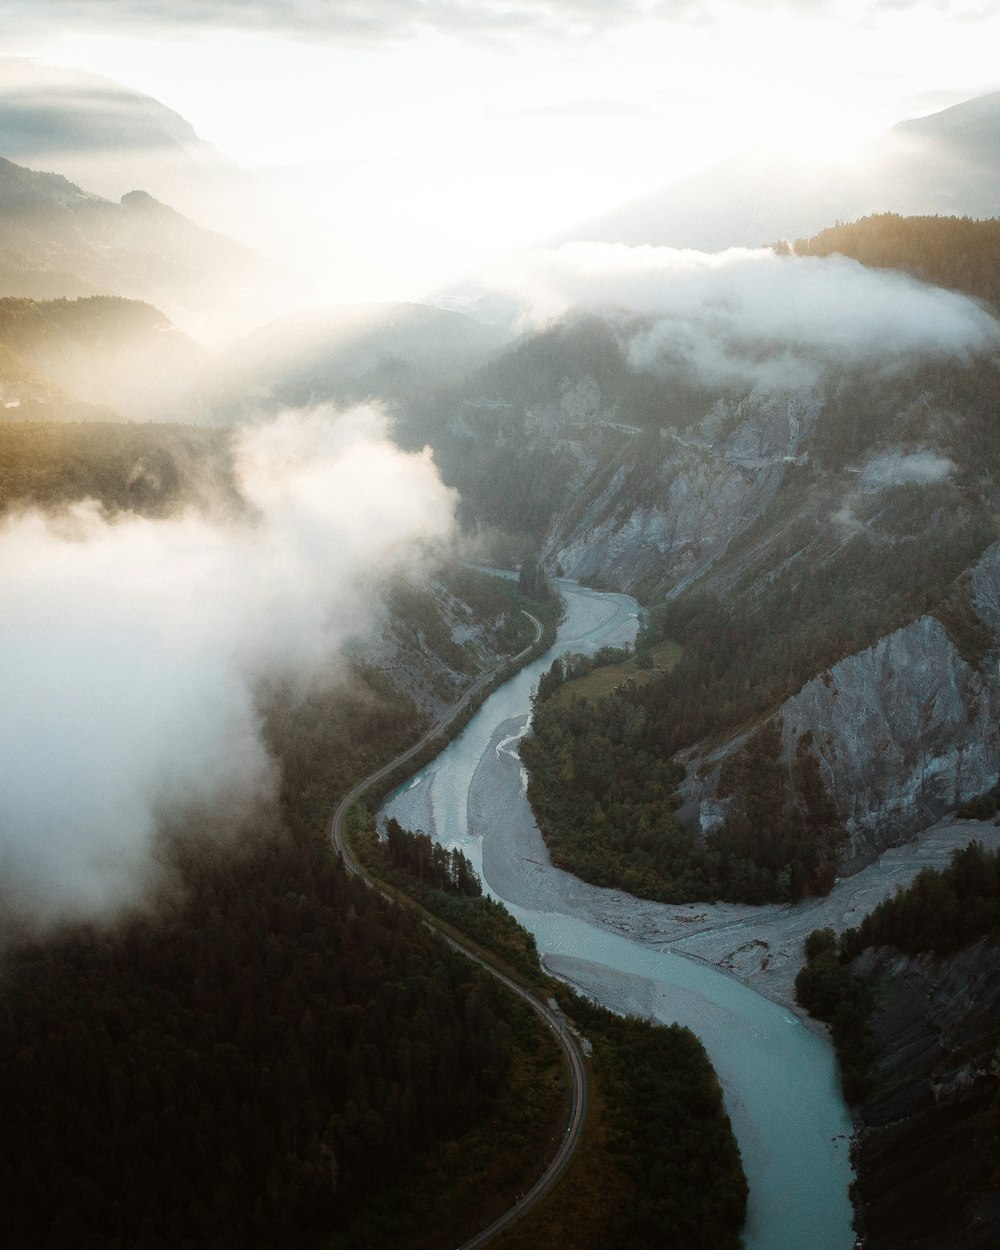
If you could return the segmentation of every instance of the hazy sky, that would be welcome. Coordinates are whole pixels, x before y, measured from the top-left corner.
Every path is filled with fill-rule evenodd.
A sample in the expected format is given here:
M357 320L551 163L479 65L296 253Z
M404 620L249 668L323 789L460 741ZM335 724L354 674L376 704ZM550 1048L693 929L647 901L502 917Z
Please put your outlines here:
M999 87L1000 4L987 0L438 0L0 0L8 52L107 75L154 96L187 118L203 137L254 170L280 173L284 185L306 198L325 230L348 290L355 269L375 294L416 294L421 285L480 262L486 253L533 241L749 144L767 142L822 156L860 135Z

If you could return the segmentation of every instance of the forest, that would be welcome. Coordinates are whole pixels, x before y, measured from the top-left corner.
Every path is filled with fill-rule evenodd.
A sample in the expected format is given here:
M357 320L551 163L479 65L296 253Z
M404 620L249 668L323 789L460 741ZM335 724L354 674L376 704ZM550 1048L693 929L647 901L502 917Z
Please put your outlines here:
M557 1050L526 1007L423 928L418 913L390 903L346 875L327 843L326 825L337 797L418 734L428 721L382 671L355 658L337 682L305 692L279 682L260 690L264 738L282 773L276 810L261 810L234 842L226 815L196 810L165 823L158 848L164 886L145 904L102 924L73 924L40 938L5 916L0 1052L0 1202L5 1213L5 1243L19 1250L65 1247L325 1247L437 1250L490 1222L543 1168L564 1114L565 1082ZM624 1032L610 1016L592 1031L601 1078L600 1113L581 1161L591 1202L577 1203L580 1247L662 1245L662 1219L704 1229L703 1250L738 1244L746 1186L714 1076L695 1038L634 1023ZM138 511L157 516L198 497L205 480L229 481L228 439L218 433L152 425L3 426L2 497L7 508L96 496L108 512ZM485 898L465 859L400 830L384 870L431 909L537 983L543 981L533 941L498 904ZM534 636L518 585L453 567L442 570L435 590L398 592L396 632L444 648L442 659L472 673L474 666L435 615L442 595L512 653ZM159 488L145 495L132 490L136 464L158 464ZM663 1147L632 1159L638 1136L656 1128ZM561 1225L531 1234L534 1246L563 1246ZM552 631L558 608L546 601L530 605ZM663 1105L647 1124L637 1112L654 1094ZM521 581L545 592L544 579L529 565ZM63 480L49 470L61 460L72 467Z
M533 735L522 743L522 754L530 773L529 797L555 863L596 884L621 887L641 896L668 902L718 899L749 902L792 901L830 889L843 832L806 737L799 741L790 783L781 753L780 722L768 721L749 738L724 769L720 793L734 800L723 826L700 841L680 826L674 813L683 769L660 747L659 726L650 723L649 703L627 690L591 702L540 700L536 705Z
M619 1017L579 995L541 971L533 938L498 901L482 896L461 851L445 851L422 832L406 830L390 817L382 839L375 835L370 817L363 814L353 824L351 839L373 877L404 891L437 917L495 956L559 1005L592 1046L598 1114L565 1181L546 1204L503 1239L510 1250L523 1246L561 1250L568 1243L585 1250L619 1247L641 1250L682 1239L686 1246L708 1250L737 1250L745 1217L747 1186L716 1077L701 1043L688 1029Z
M17 505L57 509L87 498L96 500L108 516L120 512L134 512L153 517L165 516L183 506L211 501L236 511L243 506L234 480L230 430L155 423L137 424L120 422L39 420L0 424L0 516Z
M814 931L805 942L806 963L796 979L796 998L813 1016L830 1024L849 1101L860 1102L871 1089L871 1067L878 1055L868 1024L877 1004L872 986L849 966L865 952L876 947L890 947L914 957L925 955L940 959L956 954L985 939L1000 940L1000 852L986 852L981 844L974 841L954 852L945 870L923 869L908 887L882 902L856 928L848 929L838 940L831 929Z
M284 684L260 692L265 738L282 771L277 809L261 810L233 843L226 814L195 810L164 824L158 851L164 885L148 903L104 924L68 925L44 939L17 927L14 911L5 914L0 1039L0 1186L5 1242L13 1247L257 1247L290 1245L419 1246L429 1227L455 1237L496 1213L474 1196L457 1207L450 1196L488 1174L495 1203L546 1155L550 1118L559 1112L558 1080L546 1103L547 1074L559 1066L534 1022L484 974L424 931L417 919L347 878L326 842L326 824L335 796L413 739L424 718L381 672L356 660L336 682L304 693ZM227 436L177 426L3 426L2 497L5 505L63 503L93 495L108 509L160 514L196 498L207 480L231 481ZM453 582L496 622L513 589L458 571ZM157 469L158 490L134 492L137 464Z
M852 223L839 223L809 238L795 239L794 250L797 255L824 256L837 252L871 267L900 269L923 281L968 294L1000 309L1000 219L979 220L969 217L902 215L895 213L883 213L864 217Z
M325 842L325 825L333 795L407 741L420 717L378 675L357 669L350 687L276 704L266 732L283 768L284 787L278 819L243 831L238 846L215 840L205 813L165 833L161 851L170 883L154 904L108 925L71 926L45 940L8 935L0 1042L5 1239L10 1246L234 1246L325 1245L418 1245L427 1226L449 1227L448 1184L434 1172L448 1143L462 1140L479 1167L504 1167L514 1175L546 1151L546 1109L508 1127L514 1144L506 1155L476 1144L487 1125L507 1124L504 1109L524 1106L538 1070L551 1067L534 1024L481 972L426 933L417 919L347 878Z

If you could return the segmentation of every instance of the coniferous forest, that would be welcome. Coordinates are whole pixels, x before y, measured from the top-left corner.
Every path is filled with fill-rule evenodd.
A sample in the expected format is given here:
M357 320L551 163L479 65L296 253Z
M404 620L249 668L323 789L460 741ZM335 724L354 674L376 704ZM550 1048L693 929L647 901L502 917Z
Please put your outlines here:
M5 1214L5 1243L23 1250L99 1247L385 1247L433 1250L485 1226L540 1174L565 1117L566 1086L556 1048L527 1007L424 928L417 912L390 902L344 872L326 840L334 798L410 741L426 720L383 674L356 660L338 680L305 693L281 682L261 691L265 739L282 772L277 802L234 835L231 819L210 810L174 814L158 843L160 886L145 904L99 924L69 924L41 938L12 918L5 939L0 1027L0 1200ZM592 1038L600 1111L580 1156L578 1185L593 1192L573 1205L577 1244L584 1250L657 1243L661 1228L688 1228L689 1245L710 1250L737 1245L747 1189L717 1082L699 1042L688 1031L620 1021L545 981L531 937L482 890L465 857L393 826L388 841L371 849L395 884L562 1001ZM183 429L79 426L62 431L24 426L5 442L4 497L9 508L34 498L34 468L74 447L80 469L62 486L66 499L95 493L109 511L168 510L191 494L189 443L205 445L212 480L227 481L226 441ZM454 568L441 581L493 625L498 645L520 650L532 631L509 610L515 587ZM425 594L401 587L394 600L398 627L437 646L455 665L468 665ZM161 461L156 490L136 496L127 481L137 448ZM524 1227L533 1247L562 1247L570 1216Z

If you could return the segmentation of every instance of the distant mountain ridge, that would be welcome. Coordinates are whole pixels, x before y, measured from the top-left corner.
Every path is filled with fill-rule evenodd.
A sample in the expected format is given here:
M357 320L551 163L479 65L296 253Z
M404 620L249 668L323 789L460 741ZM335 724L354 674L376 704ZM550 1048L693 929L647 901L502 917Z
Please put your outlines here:
M198 221L226 230L223 219L209 215L227 184L236 179L246 191L253 183L230 158L200 138L186 119L154 98L109 78L13 57L0 58L0 152L17 163L36 169L56 170L103 197L116 200L131 187L140 186Z
M252 302L279 278L279 269L241 244L200 227L142 190L129 191L117 203L87 192L60 174L30 170L0 157L0 295L34 299L71 298L105 293L146 301L164 309L173 320L195 327L198 320L229 300Z
M976 98L928 116L902 122L860 150L856 159L816 163L791 150L743 152L691 177L664 186L560 233L554 243L582 240L656 245L716 251L735 246L754 246L815 233L834 222L890 211L905 214L950 214L986 217L1000 215L1000 91Z
M193 391L206 355L196 342L172 325L162 312L147 303L110 296L89 296L73 300L59 299L44 301L0 297L0 404L7 420L70 420L93 419L177 421L199 415L199 402Z
M140 297L158 303L188 331L200 335L205 324L214 339L231 338L315 298L314 258L297 234L316 226L307 208L202 139L184 117L150 95L105 77L16 57L0 57L0 155L33 170L54 170L88 192L115 203L138 187L198 225L279 261L263 284L258 274L250 281L241 279L224 324L217 315L213 326L201 304L171 306L153 290L127 291L102 285L100 290ZM64 292L45 290L37 293L44 297ZM231 285L222 285L222 294L232 294Z

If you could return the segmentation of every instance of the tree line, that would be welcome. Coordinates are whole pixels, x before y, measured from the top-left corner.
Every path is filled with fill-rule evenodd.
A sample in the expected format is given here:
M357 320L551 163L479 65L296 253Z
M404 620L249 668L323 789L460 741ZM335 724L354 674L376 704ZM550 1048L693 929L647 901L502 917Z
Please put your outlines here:
M427 908L528 977L542 993L554 998L591 1045L600 1112L572 1169L580 1169L579 1194L562 1200L572 1209L551 1220L544 1214L527 1220L512 1244L561 1250L570 1240L582 1250L647 1250L681 1241L692 1250L736 1250L745 1218L747 1186L720 1087L702 1044L689 1029L616 1016L542 973L533 937L498 902L459 887L456 872L442 871L439 883L428 882L427 835L403 829L395 819L387 821L385 839L375 837L371 817L362 811L353 819L352 842L373 874L406 891ZM602 1191L603 1201L585 1190L589 1179Z
M852 223L839 223L809 238L796 238L793 250L800 255L826 256L836 252L851 257L870 267L901 269L926 282L963 292L1000 308L1000 218L980 219L950 216L905 216L895 213L882 213L864 217Z

